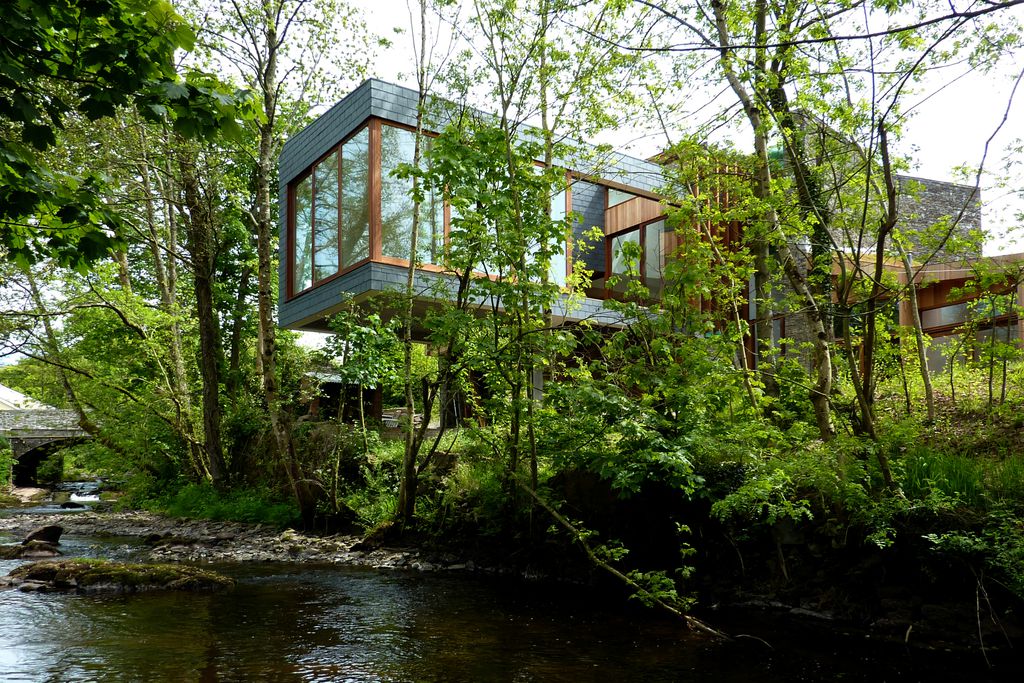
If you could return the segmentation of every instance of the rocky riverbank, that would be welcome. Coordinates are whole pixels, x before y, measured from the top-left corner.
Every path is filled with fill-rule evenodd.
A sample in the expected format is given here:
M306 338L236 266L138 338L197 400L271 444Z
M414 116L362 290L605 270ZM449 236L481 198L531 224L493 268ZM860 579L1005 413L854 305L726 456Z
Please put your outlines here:
M60 525L67 536L136 538L149 548L143 559L154 562L284 562L334 564L385 569L407 569L421 571L479 571L489 573L506 573L501 569L481 566L448 553L429 552L414 548L369 547L360 536L346 535L321 537L289 530L281 531L260 526L231 522L171 518L140 511L120 512L89 512L62 514L20 514L0 518L0 532L19 539L34 529L48 525Z

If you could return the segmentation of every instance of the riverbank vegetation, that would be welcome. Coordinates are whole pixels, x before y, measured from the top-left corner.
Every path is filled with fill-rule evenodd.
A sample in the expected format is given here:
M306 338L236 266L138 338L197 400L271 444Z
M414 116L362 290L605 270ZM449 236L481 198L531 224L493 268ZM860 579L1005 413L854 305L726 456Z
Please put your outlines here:
M1024 362L1010 335L1022 273L976 271L967 286L985 294L938 371L929 370L916 326L899 326L895 307L914 292L883 276L881 263L905 251L891 175L906 163L887 147L907 122L891 89L870 107L835 95L843 77L855 91L916 79L916 69L955 54L924 48L898 30L881 37L906 60L887 70L814 73L833 58L798 56L789 47L825 44L844 53L837 65L864 58L864 45L834 40L817 19L793 29L804 2L755 3L719 20L711 78L726 83L744 113L752 154L711 146L702 127L666 151L669 258L653 292L636 243L622 246L609 281L616 325L555 325L553 305L578 299L592 284L581 268L564 287L548 276L576 216L551 210L567 179L554 160L572 151L564 141L615 126L608 98L658 121L658 107L621 83L676 92L682 83L651 70L645 55L657 45L617 46L608 33L653 16L624 13L616 2L574 36L548 33L579 9L550 2L493 7L472 22L490 40L471 84L423 58L420 88L431 82L459 97L502 102L494 120L458 119L395 174L411 180L414 222L432 192L451 206L451 240L444 267L456 283L416 324L425 343L412 344L412 290L345 308L324 351L313 351L273 324L277 277L274 161L283 141L367 70L360 51L333 51L330 36L342 29L372 44L351 10L331 1L255 0L249 3L190 4L136 28L173 36L197 72L171 74L171 53L146 56L163 69L144 83L115 81L124 92L103 109L90 106L96 83L56 78L85 58L77 54L32 88L69 96L59 112L3 107L5 145L64 192L10 208L0 232L4 349L17 361L0 368L0 382L46 403L73 410L91 438L46 465L101 477L123 492L119 504L181 515L365 532L373 539L459 544L554 568L566 552L619 578L643 601L679 611L734 587L756 594L813 594L818 608L852 616L876 613L895 586L992 604L993 618L1024 599ZM994 68L1018 39L1008 28L976 45L956 12L935 25L935 46L955 34L959 52ZM917 243L969 249L959 213L937 221ZM171 116L187 92L219 103L200 123ZM328 382L342 385L342 418L324 418L317 401ZM386 427L367 414L365 396L379 388L399 427ZM773 316L802 317L811 334L789 340L772 333ZM25 37L71 48L66 30L55 24ZM539 133L525 136L517 120L535 104L543 111ZM751 296L764 313L749 327L737 312ZM733 198L727 206L698 189L709 178ZM91 5L129 14L149 4L112 1ZM197 71L212 65L232 77L227 85ZM22 180L1 176L5 193L19 192ZM70 177L86 166L96 177ZM835 277L833 262L852 269Z

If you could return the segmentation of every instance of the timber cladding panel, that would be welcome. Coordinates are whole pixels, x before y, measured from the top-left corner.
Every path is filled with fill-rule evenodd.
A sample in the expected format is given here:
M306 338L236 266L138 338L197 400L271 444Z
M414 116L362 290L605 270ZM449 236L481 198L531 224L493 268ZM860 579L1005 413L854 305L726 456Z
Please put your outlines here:
M654 220L663 215L665 211L660 202L644 197L634 197L634 198L616 205L607 209L605 213L604 228L605 235L611 235L634 226Z

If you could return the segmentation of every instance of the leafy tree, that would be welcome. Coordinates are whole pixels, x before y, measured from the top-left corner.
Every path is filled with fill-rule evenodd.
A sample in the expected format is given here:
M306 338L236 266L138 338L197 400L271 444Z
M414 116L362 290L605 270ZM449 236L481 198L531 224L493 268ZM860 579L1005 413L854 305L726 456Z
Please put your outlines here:
M26 264L50 255L62 264L80 268L123 244L123 224L117 211L102 200L104 180L98 174L56 170L42 154L56 145L68 121L77 118L95 121L130 105L151 121L170 121L178 132L188 135L206 135L225 130L237 131L236 119L242 99L211 78L196 72L183 79L177 72L175 50L192 48L194 37L191 29L165 0L113 0L44 2L17 0L4 4L5 28L0 42L0 154L0 244L7 257Z
M310 525L315 514L315 496L295 454L289 417L284 409L277 346L278 333L274 314L277 270L274 264L277 213L272 193L277 157L286 135L300 126L311 103L308 98L330 95L337 75L359 74L365 55L358 51L366 45L361 25L347 5L333 0L311 3L301 0L256 0L241 2L223 0L210 6L193 6L192 15L203 24L202 41L208 50L206 58L231 72L256 94L258 116L251 120L252 135L235 152L251 159L251 201L244 214L256 239L256 292L260 366L264 395L277 453L305 522ZM325 70L314 70L311 65L326 57L338 72L328 79ZM355 39L343 41L344 49L339 51L338 35L347 35ZM294 89L289 88L292 77L296 80Z

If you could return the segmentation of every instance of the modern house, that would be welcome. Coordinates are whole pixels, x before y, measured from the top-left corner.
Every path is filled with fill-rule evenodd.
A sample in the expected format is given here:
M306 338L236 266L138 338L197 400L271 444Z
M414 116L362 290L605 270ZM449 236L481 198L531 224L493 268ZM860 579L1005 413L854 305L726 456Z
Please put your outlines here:
M406 88L372 79L365 82L285 144L280 157L280 282L279 325L296 330L327 331L326 319L349 302L359 302L379 293L403 289L406 280L412 227L411 180L396 179L391 173L399 164L412 162L417 93ZM580 303L553 311L555 319L571 322L585 319L613 326L619 318L603 305L611 292L605 285L608 276L625 272L626 265L620 255L623 244L631 241L641 254L640 272L653 291L657 291L666 257L675 250L675 232L666 227L665 211L656 190L664 185L663 167L650 161L613 153L598 159L559 160L559 166L569 169L569 187L553 199L552 214L577 213L570 244L579 245L595 227L603 237L580 256L567 244L563 254L552 260L550 282L564 283L576 257L594 274L594 283ZM950 335L967 317L968 296L949 297L954 287L961 287L970 276L970 264L945 260L923 270L916 280L924 325L930 335ZM939 216L962 212L961 230L980 228L980 208L969 187L916 179L920 191L905 199L908 226L932 224ZM450 211L438 197L429 197L422 215L418 253L417 291L427 291L431 282L444 277L441 260L449 235ZM780 336L799 337L799 315L780 315L775 327ZM1024 343L1024 328L1017 324L1017 311L1008 309L998 322ZM1018 305L1024 305L1024 286L1015 281L1004 285L1016 288ZM1007 265L1024 260L1023 256L1002 257ZM909 310L904 303L900 319L909 323ZM895 265L888 268L906 281ZM750 318L751 305L740 313Z
M285 328L326 331L326 318L341 308L348 297L357 302L376 293L401 289L406 281L412 225L411 181L390 176L398 164L412 162L417 97L414 91L377 80L368 80L284 145L280 158L280 291L279 324ZM595 226L605 237L581 257L596 281L590 295L571 309L554 310L554 316L570 321L586 319L613 324L616 317L604 308L602 288L606 274L624 272L625 263L615 256L627 240L644 246L641 268L652 285L659 278L666 254L671 252L675 233L665 228L665 213L655 189L663 184L662 168L653 162L613 153L600 159L561 164L573 171L568 189L553 199L553 215L574 212L582 218L575 223L571 243L580 244ZM442 249L449 235L450 212L438 198L431 198L420 228L420 289L425 290L431 278L439 277ZM552 260L550 281L562 284L574 265L568 244L562 254Z

